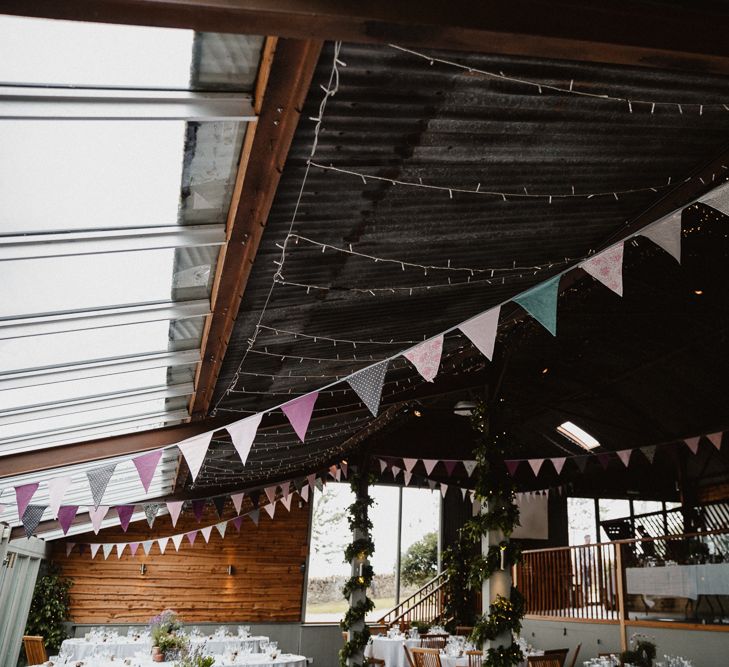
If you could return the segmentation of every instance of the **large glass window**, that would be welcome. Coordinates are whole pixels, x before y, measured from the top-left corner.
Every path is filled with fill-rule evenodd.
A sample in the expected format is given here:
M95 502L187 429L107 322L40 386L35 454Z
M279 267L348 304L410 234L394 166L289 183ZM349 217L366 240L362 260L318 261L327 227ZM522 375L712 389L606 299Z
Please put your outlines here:
M595 506L594 499L588 498L579 498L569 497L567 501L569 534L569 542L570 546L576 546L585 544L588 538L591 543L596 542L595 535L596 527Z

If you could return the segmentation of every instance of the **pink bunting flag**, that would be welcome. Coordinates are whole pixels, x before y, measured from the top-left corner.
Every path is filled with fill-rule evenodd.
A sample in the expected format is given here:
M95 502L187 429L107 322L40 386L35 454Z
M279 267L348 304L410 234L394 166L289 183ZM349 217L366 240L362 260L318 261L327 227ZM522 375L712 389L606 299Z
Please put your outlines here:
M448 490L448 485L441 482L440 485L440 490L442 498L445 498L446 494Z
M381 470L381 474L384 473L385 470L388 466L387 462L381 459L379 459L379 462Z
M164 450L160 449L133 458L132 460L136 468L141 482L146 493L149 492L149 487L153 478Z
M177 444L178 447L188 465L193 482L194 482L201 468L212 438L213 430L185 440Z
M76 505L64 505L59 508L58 515L58 521L62 529L64 535L66 535L77 513L79 507Z
M93 560L101 547L101 544L90 544L91 556Z
M540 470L544 462L545 458L539 458L537 459L528 459L528 462L534 473L535 477L538 476Z
M422 459L426 472L427 475L430 475L437 464L439 460L427 459Z
M240 533L243 517L241 516L236 516L232 521L232 522L236 529L238 533Z
M268 513L269 516L272 520L274 518L275 510L275 502L272 502L264 506L264 510Z
M282 498L281 497L281 502L287 510L288 511L290 511L291 507L292 498L289 494L289 496Z
M171 539L175 548L176 552L179 552L180 547L183 539L184 537L184 533L180 533L182 534L173 535Z
M238 453L242 463L245 466L256 434L264 413L259 413L230 424L225 427L231 437L232 442L235 448Z
M616 452L620 460L621 460L625 467L628 467L633 450L631 449L626 449L624 450L620 450Z
M133 558L134 557L135 557L139 546L139 542L132 542L129 544L130 552Z
M101 527L101 525L109 510L109 506L100 505L96 508L88 507L88 512L91 519L93 530L97 535Z
M271 503L275 502L277 486L275 485L265 488L265 493L269 501L269 503Z
M73 550L75 546L75 543L71 542L67 542L66 545L66 556L69 557Z
M616 293L621 296L623 295L623 282L622 275L623 265L624 243L621 242L595 255L581 264L580 267L597 280Z
M162 555L163 554L164 554L166 548L169 540L169 537L165 537L157 539L159 549Z
M194 530L186 533L185 534L191 546L194 544L197 534L198 530Z
M283 405L281 409L288 419L291 425L301 441L304 442L305 438L316 401L318 397L318 392L313 392L297 398Z
M551 461L557 474L560 475L566 461L566 457L557 457L555 458L551 458Z
M306 502L308 502L309 498L309 494L310 488L309 486L304 486L301 490L300 495L302 499Z
M685 443L694 455L696 455L698 451L700 437L696 437L688 438L684 440Z
M680 265L681 261L682 214L682 213L682 209L669 215L652 225L647 229L639 233L652 241L673 257Z
M403 356L410 361L422 377L429 382L433 382L438 373L442 356L443 342L443 334L418 345L403 353Z
M453 460L443 460L442 462L444 465L448 476L452 476L453 470L454 472L455 467L458 462Z
M403 463L405 470L409 473L411 473L414 466L417 462L417 459L409 458L403 458Z
M717 450L720 450L722 442L722 438L723 434L722 432L718 432L706 436L709 441L714 445Z
M521 460L505 460L504 462L506 466L507 470L512 477L514 476L517 470Z
M15 487L16 499L18 514L18 518L22 523L22 518L28 505L39 486L39 483L31 483L29 484L22 485Z
M493 358L493 354L497 332L500 312L500 305L485 312L470 320L459 325L459 328L479 350L485 356L490 360Z
M241 493L231 494L230 498L233 504L237 514L239 515L241 511L243 499L245 494L242 491Z
M172 526L175 527L180 515L183 505L183 501L167 501L166 504L171 520Z
M63 476L52 479L47 482L49 497L49 510L50 508L52 518L57 518L61 503L64 495L71 483L71 476Z
M132 517L134 511L135 505L118 505L116 509L119 520L120 525L124 533L126 533Z
M396 466L391 466L391 471L393 475L393 477L397 477L401 470L402 469Z
M410 482L413 474L406 470L404 472L404 477L405 485L408 486Z

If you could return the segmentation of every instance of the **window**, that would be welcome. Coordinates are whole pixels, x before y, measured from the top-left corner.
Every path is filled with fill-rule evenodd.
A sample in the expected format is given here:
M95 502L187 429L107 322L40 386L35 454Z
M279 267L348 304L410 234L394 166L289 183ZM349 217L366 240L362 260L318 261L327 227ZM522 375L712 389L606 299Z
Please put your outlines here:
M558 432L574 443L585 449L590 450L600 446L600 442L580 427L569 421L567 421L560 425L557 429Z

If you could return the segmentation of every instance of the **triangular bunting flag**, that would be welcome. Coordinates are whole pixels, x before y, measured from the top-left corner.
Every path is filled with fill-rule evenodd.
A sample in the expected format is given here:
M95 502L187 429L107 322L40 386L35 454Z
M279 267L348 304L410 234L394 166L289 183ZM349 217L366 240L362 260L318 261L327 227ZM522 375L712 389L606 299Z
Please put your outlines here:
M152 540L146 540L141 542L145 555L149 555L150 552L154 541Z
M159 449L136 457L132 459L136 468L141 482L146 493L149 492L149 488L158 464L164 450Z
M706 436L709 441L714 445L717 450L721 448L723 432L718 432L716 433L710 434Z
M476 461L467 460L463 460L463 464L468 476L472 476L477 464Z
M160 507L160 504L156 503L149 503L144 505L144 510L147 521L150 528L152 528L154 524L156 517Z
M404 477L405 485L408 486L410 482L413 474L406 470L404 472Z
M464 323L460 324L458 328L462 331L484 356L492 361L498 326L500 311L500 306L497 306Z
M522 460L505 460L504 462L508 472L513 477L515 474L521 461Z
M139 542L133 542L129 544L130 552L133 558L134 557L135 557L139 546Z
M626 449L624 450L620 450L616 452L620 460L621 460L625 467L628 467L633 450L631 449Z
M594 278L619 295L623 296L623 281L622 274L623 266L624 244L621 242L599 253L598 253L579 265L582 269Z
M53 519L57 518L60 506L64 495L71 483L71 476L64 476L52 479L47 482L49 494L49 506L51 517Z
M179 551L180 546L184 537L184 534L178 534L171 537L172 541L176 551Z
M117 554L117 558L120 560L126 547L126 543L118 543L116 544Z
M197 530L186 532L185 535L187 538L190 545L193 546L197 535Z
M89 470L86 474L88 479L94 505L97 509L101 503L105 491L111 478L113 475L117 464L115 463Z
M213 499L213 503L215 507L218 518L222 518L224 512L225 500L225 496L218 496Z
M166 548L169 540L169 537L165 537L157 539L159 549L160 549L161 554L164 554Z
M75 543L71 542L67 542L66 545L66 556L69 557L75 546Z
M596 455L599 462L602 467L606 470L609 465L611 456L609 452L603 452Z
M469 489L463 488L461 489L463 501L464 500L465 500Z
M581 473L584 473L589 459L591 458L588 454L583 456L579 456L573 457L573 460L577 466Z
M694 455L696 455L698 451L700 437L696 437L688 438L684 440L685 443Z
M541 458L542 459L528 459L528 462L534 473L535 477L538 476L540 469L543 464L545 459Z
M116 509L122 531L126 533L132 517L135 507L134 505L120 505L115 507Z
M680 265L681 261L682 214L682 209L667 216L639 234L649 239L673 257Z
M289 512L291 508L292 496L289 495L289 496L281 498L280 502L282 503L287 510Z
M173 528L174 526L175 528L183 506L183 501L167 501L166 505L170 516Z
M706 194L698 200L701 202L717 210L726 215L729 215L729 184L724 183Z
M258 428L262 419L263 413L259 413L242 420L230 424L225 427L231 437L232 442L235 448L238 453L242 463L245 466L253 442Z
M260 509L257 508L248 513L248 515L255 525L258 526L259 522L260 514Z
M428 486L429 486L431 491L435 489L436 482L433 480L428 480Z
M423 459L422 459L426 472L427 475L430 475L437 464L439 460Z
M328 470L329 473L333 479L336 479L337 475L337 471L338 469L336 465L331 465ZM269 500L271 500L270 497Z
M197 478L214 432L210 431L185 440L177 444L178 447L188 465L193 482Z
M288 419L292 427L302 442L304 442L309 423L313 412L314 406L318 397L318 392L311 392L295 399L283 405L281 409Z
M274 502L276 498L276 494L277 486L273 485L274 486L266 487L264 490L270 504Z
M566 457L557 457L555 458L551 458L551 461L557 474L560 475L566 461Z
M104 560L107 560L109 555L110 555L115 546L114 544L110 543L104 543L102 546Z
M448 476L452 476L452 474L454 470L457 463L457 461L451 460L443 460L442 462L444 465Z
M209 541L212 530L212 526L207 526L203 528L200 531L206 543L210 542Z
M256 490L256 491L251 492L248 494L251 500L253 508L257 508L259 504L260 491Z
M302 499L306 502L308 502L309 498L309 494L310 488L309 486L304 486L301 490L300 495Z
M445 498L446 494L448 490L448 485L441 482L440 485L440 490L442 498Z
M378 413L384 381L388 365L388 361L386 360L368 367L348 377L347 380L358 396L374 416L376 417Z
M218 522L215 526L221 537L222 538L224 538L227 527L227 521Z
M59 508L58 515L58 521L62 529L64 535L66 535L77 513L78 509L78 505L64 505Z
M381 474L384 473L385 470L388 466L387 462L381 459L379 459L379 462L381 470Z
M241 492L242 493L231 494L231 500L234 506L237 515L239 515L241 511L243 499L245 494Z
M345 478L347 478L348 472L348 464L346 461L342 461L341 463L340 461L340 468Z
M422 377L429 382L433 382L438 373L441 360L443 345L443 335L439 335L416 346L403 353L403 357L410 361Z
M316 474L312 473L312 474L307 475L307 481L309 485L309 487L313 490L315 485L316 479Z
M557 306L559 290L560 275L543 282L512 299L526 311L554 336L556 336L557 324Z
M39 486L39 483L31 483L15 487L16 499L18 514L18 518L22 523L22 518L29 503Z
M275 511L275 502L272 502L264 506L265 511L266 511L271 519L275 518L274 517Z
M94 559L99 550L101 546L101 544L90 544L91 557Z
M232 522L236 529L238 533L240 533L243 517L241 516L236 516L232 521Z
M417 459L407 458L403 458L403 464L406 471L410 473L417 462Z
M284 499L288 498L291 492L290 486L292 482L284 482L281 486L282 494Z
M27 537L30 538L36 529L43 515L48 506L42 505L28 504L23 515L22 521Z
M192 506L193 512L197 522L200 523L202 518L206 502L203 498L203 500L192 500Z
M88 507L88 512L91 519L93 530L97 535L101 527L101 525L109 510L109 506L99 506L95 508Z
M398 476L401 471L401 468L398 467L393 465L392 467L391 465L391 471L394 478Z
M642 446L641 451L646 457L650 463L653 463L656 451L656 445L649 446L643 447Z

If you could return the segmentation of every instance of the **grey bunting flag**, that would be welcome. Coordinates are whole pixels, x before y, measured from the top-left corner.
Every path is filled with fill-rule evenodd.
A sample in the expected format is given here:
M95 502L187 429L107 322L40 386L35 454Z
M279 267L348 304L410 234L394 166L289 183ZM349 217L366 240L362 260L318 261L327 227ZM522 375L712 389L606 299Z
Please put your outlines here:
M152 528L161 504L155 503L144 504L144 510L147 521L150 528Z
M700 198L699 201L729 216L729 184L725 183Z
M87 471L87 475L95 509L101 505L104 493L113 474L117 464L114 463Z
M347 381L370 411L376 418L379 409L384 381L388 365L388 360L384 361L364 369L347 378Z
M656 451L656 445L652 445L641 448L641 451L646 457L650 463L653 463Z
M249 516L256 526L258 526L259 521L260 511L259 509L256 509L249 512Z
M47 505L39 505L29 504L25 510L22 517L22 521L27 537L30 538L33 534L38 526L43 515L47 508Z

